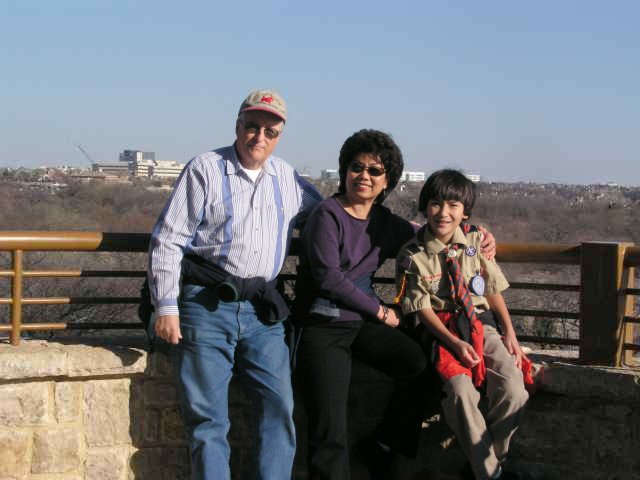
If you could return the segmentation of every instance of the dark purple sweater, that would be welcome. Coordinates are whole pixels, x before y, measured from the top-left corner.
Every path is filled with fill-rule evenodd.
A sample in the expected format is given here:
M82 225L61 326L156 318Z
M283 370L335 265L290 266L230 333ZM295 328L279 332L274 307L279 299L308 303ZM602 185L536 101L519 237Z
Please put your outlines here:
M316 297L321 296L334 302L340 309L340 317L335 321L370 320L376 316L379 309L380 301L376 296L365 293L354 285L353 280L365 277L372 279L375 272L387 258L394 258L401 246L413 237L415 228L406 220L394 214L386 207L376 204L372 208L370 218L366 220L357 219L348 214L334 197L325 200L318 204L310 215L300 237L300 261L296 283L294 308L298 321L305 323L305 316Z

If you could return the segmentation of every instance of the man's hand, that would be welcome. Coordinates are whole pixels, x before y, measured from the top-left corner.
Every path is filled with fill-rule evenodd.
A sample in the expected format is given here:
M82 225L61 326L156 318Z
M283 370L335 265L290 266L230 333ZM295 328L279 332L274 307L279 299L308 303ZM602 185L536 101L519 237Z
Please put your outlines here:
M167 342L174 345L179 343L179 341L182 337L180 330L179 315L163 315L156 318L155 330L156 334Z
M492 233L482 226L478 226L478 230L482 233L483 237L481 244L481 252L484 257L488 260L494 260L496 253L496 242L495 238Z

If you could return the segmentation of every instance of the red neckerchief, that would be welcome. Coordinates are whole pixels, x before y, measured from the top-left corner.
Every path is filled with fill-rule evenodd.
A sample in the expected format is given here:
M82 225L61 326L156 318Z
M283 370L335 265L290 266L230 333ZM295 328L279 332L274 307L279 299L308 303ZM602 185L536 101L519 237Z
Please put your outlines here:
M457 257L458 245L453 245L444 250L446 257L447 271L449 279L451 298L460 308L455 312L440 311L436 313L442 322L455 337L462 338L456 327L456 323L460 315L470 323L470 338L464 340L470 344L480 359L478 364L470 368L463 365L453 352L440 342L436 343L437 347L436 368L439 374L445 381L456 375L465 374L471 378L475 387L478 388L484 384L486 377L486 369L483 352L484 335L482 322L477 318L471 297L463 277ZM529 359L523 355L521 368L525 385L533 385L531 370L532 365ZM466 236L471 228L468 224L462 224L461 228ZM454 254L449 255L450 251L457 252Z

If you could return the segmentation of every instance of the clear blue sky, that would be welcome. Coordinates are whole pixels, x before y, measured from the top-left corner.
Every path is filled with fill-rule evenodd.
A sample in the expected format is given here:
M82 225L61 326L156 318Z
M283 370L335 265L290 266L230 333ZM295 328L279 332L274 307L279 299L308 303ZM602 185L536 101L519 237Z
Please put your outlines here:
M404 152L407 169L429 171L444 166L461 168L490 180L578 183L613 182L640 186L640 1L443 2L333 1L312 2L77 0L0 0L0 166L89 165L74 145L81 144L95 160L116 160L119 151L129 148L156 151L159 159L186 161L198 153L233 142L235 114L243 97L253 88L276 87L289 103L290 119L276 153L301 170L316 175L324 168L335 168L341 143L360 128L378 128L392 134Z

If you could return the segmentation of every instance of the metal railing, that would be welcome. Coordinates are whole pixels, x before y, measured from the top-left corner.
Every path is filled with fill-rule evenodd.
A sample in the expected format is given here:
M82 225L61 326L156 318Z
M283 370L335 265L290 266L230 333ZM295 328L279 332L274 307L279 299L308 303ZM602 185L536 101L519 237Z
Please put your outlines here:
M620 365L631 362L632 355L640 349L633 339L634 327L640 324L640 319L634 315L634 296L640 295L640 289L635 288L635 269L640 263L640 248L630 244L593 242L575 245L525 244L498 244L497 257L501 263L523 263L579 266L581 281L579 285L533 282L511 282L511 288L516 289L573 292L580 294L579 311L562 311L535 309L510 308L511 315L575 319L580 321L579 339L535 336L520 336L521 340L542 343L580 346L580 361L593 364ZM0 332L9 332L12 345L19 344L22 332L73 329L141 328L140 323L94 323L82 325L63 322L45 323L22 323L22 313L24 305L105 304L139 304L139 297L49 297L23 298L24 280L31 278L77 278L102 277L143 278L145 270L24 270L24 252L147 252L149 234L85 232L0 231L0 251L11 252L11 264L9 270L0 270L0 277L10 278L10 297L0 298L0 305L10 305L10 323L0 321ZM394 279L387 277L376 277L378 284L392 284ZM295 274L285 272L283 278L295 282ZM296 256L296 245L294 241L290 254Z

